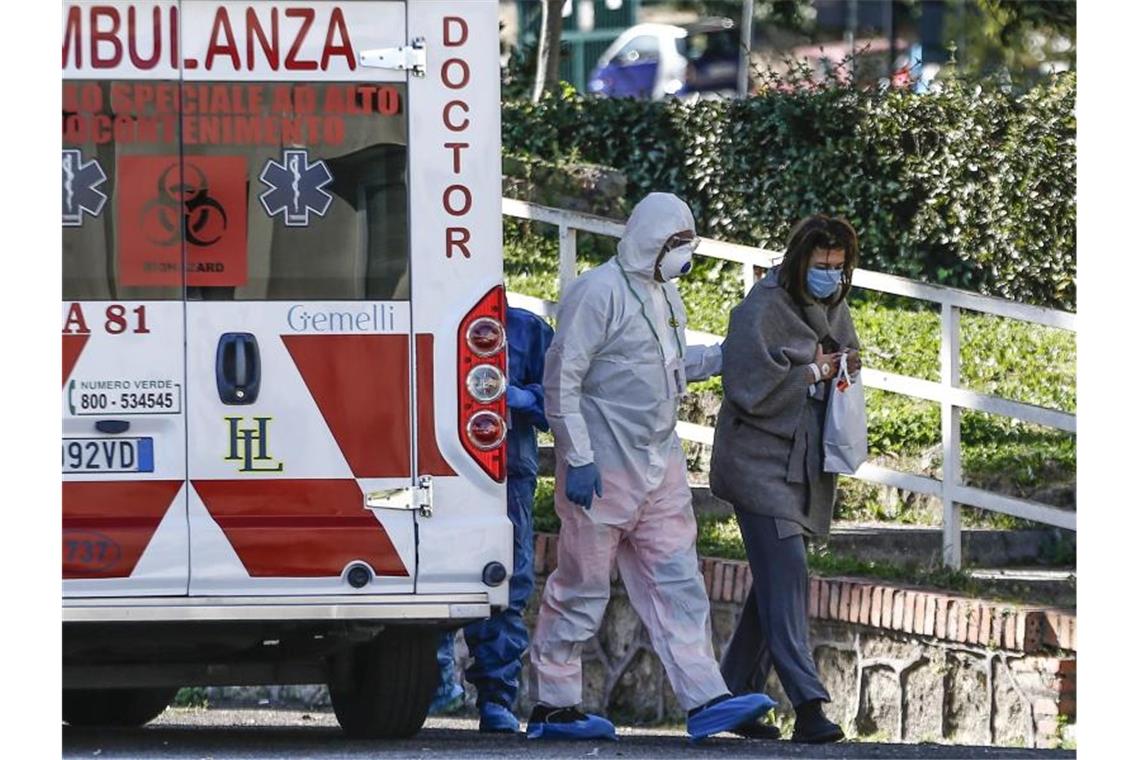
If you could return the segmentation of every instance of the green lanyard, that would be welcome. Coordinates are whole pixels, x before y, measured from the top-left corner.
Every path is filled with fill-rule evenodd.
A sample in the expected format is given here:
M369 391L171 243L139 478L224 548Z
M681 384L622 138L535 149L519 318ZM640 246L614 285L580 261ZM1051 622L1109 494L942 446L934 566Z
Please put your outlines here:
M653 322L646 313L644 302L633 287L628 275L619 262L615 260L615 264L619 269L627 286L639 304L641 314L653 335L658 346L663 363L665 361L662 342L654 326ZM678 359L683 362L684 348L677 330L678 323L670 300L667 294L663 294L670 313L669 323L672 329L678 350Z

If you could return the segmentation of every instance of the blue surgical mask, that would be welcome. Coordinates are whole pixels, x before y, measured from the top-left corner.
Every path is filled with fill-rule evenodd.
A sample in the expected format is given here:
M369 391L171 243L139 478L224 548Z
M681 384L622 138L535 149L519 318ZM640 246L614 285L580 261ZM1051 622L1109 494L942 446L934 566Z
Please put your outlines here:
M843 269L821 269L814 267L810 267L807 272L806 283L809 292L818 299L828 299L836 292L842 281Z

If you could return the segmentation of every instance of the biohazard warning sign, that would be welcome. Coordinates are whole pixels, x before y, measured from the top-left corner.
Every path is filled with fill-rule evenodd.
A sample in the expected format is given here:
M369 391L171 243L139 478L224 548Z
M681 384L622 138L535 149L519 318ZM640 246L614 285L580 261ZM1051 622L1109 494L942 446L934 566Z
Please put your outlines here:
M119 283L131 286L180 286L184 280L187 286L243 286L247 280L246 236L247 162L242 156L189 156L181 158L175 154L163 156L122 156L118 159L119 197L117 212Z

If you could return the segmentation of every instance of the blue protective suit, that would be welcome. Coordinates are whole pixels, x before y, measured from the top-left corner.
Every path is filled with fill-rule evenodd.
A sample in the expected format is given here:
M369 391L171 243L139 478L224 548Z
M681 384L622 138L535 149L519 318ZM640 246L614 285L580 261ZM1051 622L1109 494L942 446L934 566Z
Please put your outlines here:
M490 701L512 709L518 690L523 657L528 645L528 635L522 614L534 587L534 544L532 516L538 469L537 429L549 430L544 413L543 370L546 351L553 337L553 330L543 319L525 310L508 306L506 323L508 342L508 378L510 385L529 391L534 400L526 406L511 408L507 441L507 499L508 515L514 527L514 568L509 584L509 606L486 619L469 624L463 629L466 642L474 661L465 674L467 681L477 688L479 709ZM437 657L441 674L440 697L450 692L455 682L453 635L443 634Z

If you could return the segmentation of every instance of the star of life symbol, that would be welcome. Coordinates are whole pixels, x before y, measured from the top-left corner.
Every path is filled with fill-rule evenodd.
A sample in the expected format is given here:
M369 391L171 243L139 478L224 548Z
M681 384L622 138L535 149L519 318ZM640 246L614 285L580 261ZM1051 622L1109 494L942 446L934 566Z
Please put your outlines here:
M96 159L84 163L81 151L74 149L62 149L62 226L81 226L85 212L94 217L98 217L108 197L97 188L105 182L107 178L104 171Z
M332 196L322 188L333 182L333 178L327 165L323 159L310 164L308 151L304 149L285 149L282 163L269 158L258 179L269 189L259 196L262 205L269 217L282 214L286 226L309 226L311 212L323 217L332 201Z

